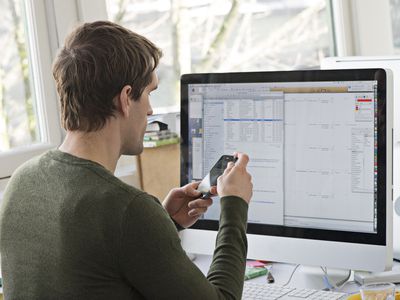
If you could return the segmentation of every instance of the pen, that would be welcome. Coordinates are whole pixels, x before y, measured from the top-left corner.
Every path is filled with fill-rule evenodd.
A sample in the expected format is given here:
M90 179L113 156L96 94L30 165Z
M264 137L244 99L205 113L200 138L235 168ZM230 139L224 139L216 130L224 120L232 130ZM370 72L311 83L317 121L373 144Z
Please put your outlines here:
M275 280L271 272L269 271L267 275L267 282L270 283L274 283L275 281Z
M276 282L275 281L275 280L273 276L271 270L272 272L272 265L268 270L267 276L267 280L268 284Z

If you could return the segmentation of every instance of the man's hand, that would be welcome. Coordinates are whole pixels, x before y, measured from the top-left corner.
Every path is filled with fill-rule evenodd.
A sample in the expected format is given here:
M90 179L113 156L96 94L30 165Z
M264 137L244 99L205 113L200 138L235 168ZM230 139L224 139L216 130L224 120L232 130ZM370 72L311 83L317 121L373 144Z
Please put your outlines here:
M207 211L208 207L212 205L212 199L198 199L201 197L201 193L198 191L196 189L200 182L194 182L186 185L180 188L175 188L171 190L162 203L165 209L174 220L176 222L181 226L185 228L192 226L198 219L199 217ZM216 187L213 187L211 191L214 195L216 192Z
M251 175L247 171L247 166L249 159L248 155L241 153L235 153L238 157L237 163L229 162L227 167L222 175L218 179L217 187L218 189L218 194L220 197L233 195L241 198L248 203L250 202L252 196L253 190L253 185L251 181Z

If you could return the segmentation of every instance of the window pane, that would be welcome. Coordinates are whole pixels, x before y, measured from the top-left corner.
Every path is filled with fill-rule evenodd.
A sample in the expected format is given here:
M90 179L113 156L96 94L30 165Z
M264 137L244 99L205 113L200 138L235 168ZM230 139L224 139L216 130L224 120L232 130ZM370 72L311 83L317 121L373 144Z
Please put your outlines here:
M29 64L29 56L26 31L26 18L24 12L23 1L13 0L0 0L0 20L0 47L1 51L0 60L0 152L11 150L18 147L30 145L36 143L40 140L35 103Z
M392 29L393 35L394 50L395 54L400 54L400 0L390 0L391 8Z
M106 0L110 20L117 22L147 37L163 49L164 55L158 70L160 80L159 91L152 96L152 103L154 107L179 105L179 79L181 74L193 72L257 71L262 70L284 70L318 66L323 57L334 55L334 49L328 5L326 0L169 0Z

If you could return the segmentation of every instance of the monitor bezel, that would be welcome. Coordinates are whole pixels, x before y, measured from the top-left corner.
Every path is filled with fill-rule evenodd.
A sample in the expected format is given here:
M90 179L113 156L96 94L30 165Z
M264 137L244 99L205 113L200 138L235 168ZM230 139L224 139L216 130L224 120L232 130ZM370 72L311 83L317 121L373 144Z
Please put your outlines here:
M181 78L181 186L188 183L189 152L188 111L188 84L195 84L273 82L296 82L319 81L346 81L369 80L377 80L377 128L378 145L377 150L377 165L378 169L377 178L377 233L370 233L296 227L277 225L248 223L247 234L278 236L292 238L296 238L366 244L379 245L386 245L386 208L387 204L386 185L386 151L387 117L386 112L387 90L387 75L384 69L372 68L370 69L351 69L284 71L253 72L185 74ZM199 219L190 229L196 229L218 231L219 221L213 220Z

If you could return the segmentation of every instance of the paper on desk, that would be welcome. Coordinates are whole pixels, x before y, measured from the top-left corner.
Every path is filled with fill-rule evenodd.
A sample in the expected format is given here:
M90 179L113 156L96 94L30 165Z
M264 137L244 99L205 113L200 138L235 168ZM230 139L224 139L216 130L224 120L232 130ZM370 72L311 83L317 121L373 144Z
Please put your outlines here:
M266 265L267 264L256 260L250 260L246 262L246 265L252 267L265 267Z

